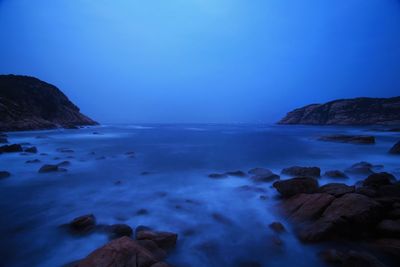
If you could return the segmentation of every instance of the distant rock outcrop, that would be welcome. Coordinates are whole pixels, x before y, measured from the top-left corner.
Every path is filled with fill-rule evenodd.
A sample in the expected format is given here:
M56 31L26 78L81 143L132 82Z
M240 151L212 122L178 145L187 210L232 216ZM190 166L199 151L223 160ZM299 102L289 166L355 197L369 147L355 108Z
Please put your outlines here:
M293 110L286 115L283 119L278 122L280 124L294 124L317 125L374 125L378 124L393 125L400 124L400 97L394 97L392 98L360 98L336 100L323 104L314 104Z
M72 103L59 89L54 86L32 77L13 75L0 75L0 131L10 131L29 130L48 129L60 127L68 128L73 126L90 125L95 125L97 123L79 112L79 108Z

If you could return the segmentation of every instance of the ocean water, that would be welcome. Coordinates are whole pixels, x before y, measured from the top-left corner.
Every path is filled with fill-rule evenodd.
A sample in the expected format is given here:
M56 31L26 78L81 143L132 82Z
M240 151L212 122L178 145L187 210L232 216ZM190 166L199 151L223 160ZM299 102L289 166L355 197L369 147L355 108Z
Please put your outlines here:
M278 174L282 168L296 165L321 167L322 171L337 169L342 170L359 161L366 161L384 166L382 170L388 171L400 177L400 158L386 152L400 137L399 133L371 131L367 128L260 125L239 124L235 125L164 125L147 125L108 125L77 130L59 130L9 133L9 140L13 143L28 143L38 148L39 154L24 155L17 153L0 155L0 170L6 170L12 173L12 177L0 181L0 266L60 266L82 258L108 241L108 236L98 233L79 237L70 235L60 226L78 216L91 213L95 215L98 223L107 224L124 223L134 227L145 225L161 231L171 231L179 234L178 245L169 255L167 262L179 267L216 266L267 266L324 266L316 253L330 244L305 245L299 242L293 234L292 227L280 214L277 205L279 201L277 194L270 183L255 184L248 178L231 177L216 180L208 178L209 173L241 170L246 171L255 167L269 168ZM320 135L336 133L359 134L374 134L377 138L376 145L358 145L316 141ZM72 162L67 172L39 174L38 169L45 163L58 163L65 160ZM276 245L274 241L277 236L268 226L272 221L281 221L288 231L279 235L284 245ZM341 182L352 184L365 177L353 176ZM260 187L256 191L242 190L245 185ZM324 184L335 180L322 177L319 181ZM41 163L29 164L24 162L40 158ZM148 214L137 214L140 209L146 209ZM62 149L74 150L62 153ZM128 153L134 151L134 157Z

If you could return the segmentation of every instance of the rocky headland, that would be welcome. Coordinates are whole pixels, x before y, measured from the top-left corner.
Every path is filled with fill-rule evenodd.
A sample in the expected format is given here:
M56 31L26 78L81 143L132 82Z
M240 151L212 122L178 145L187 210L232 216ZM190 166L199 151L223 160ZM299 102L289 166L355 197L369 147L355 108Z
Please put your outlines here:
M282 119L277 123L282 124L294 124L317 125L400 125L400 97L386 98L369 98L363 97L361 98L334 100L324 104L312 104L294 110L290 112Z
M98 123L79 112L79 108L75 105L56 87L33 77L14 75L0 75L0 131L11 131L34 130L60 128L74 128L78 126L91 125L95 125Z

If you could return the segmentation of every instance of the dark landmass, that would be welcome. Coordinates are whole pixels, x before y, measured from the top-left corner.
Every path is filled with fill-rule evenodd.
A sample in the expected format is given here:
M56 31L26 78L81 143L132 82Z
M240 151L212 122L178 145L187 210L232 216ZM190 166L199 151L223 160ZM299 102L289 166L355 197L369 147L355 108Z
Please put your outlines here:
M321 136L318 140L322 141L333 142L347 143L360 144L375 144L375 138L374 136L356 135L330 135L326 136Z
M96 122L82 114L77 106L72 103L58 88L33 77L14 75L0 75L0 131L12 131L31 130L50 129L62 127L63 128L73 128L77 126L92 125L96 125Z
M288 113L283 119L278 122L280 124L293 124L316 125L400 125L400 97L395 97L391 98L364 98L344 99L332 101L324 104L313 104L300 108L294 110Z

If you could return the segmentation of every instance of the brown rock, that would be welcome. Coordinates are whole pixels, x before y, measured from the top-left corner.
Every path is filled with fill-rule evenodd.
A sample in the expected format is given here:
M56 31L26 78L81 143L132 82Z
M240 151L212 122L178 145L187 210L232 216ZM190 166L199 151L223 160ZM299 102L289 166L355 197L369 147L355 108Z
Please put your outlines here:
M338 183L330 183L320 187L319 191L322 193L326 193L332 195L336 197L339 197L345 194L355 192L355 187L353 186L347 186L346 184Z
M317 167L306 167L294 166L292 167L283 169L282 171L282 175L283 174L291 176L301 176L316 177L320 177L321 170Z
M92 230L96 224L96 220L94 215L90 214L88 215L84 215L76 218L72 220L69 224L69 228L75 233L84 233L88 232Z
M296 177L298 178L293 178L288 180L284 180L278 181L273 184L273 187L276 188L279 193L284 197L290 197L299 194L303 193L307 193L309 194L314 193L318 191L318 182L314 178L304 177Z
M294 196L289 199L284 201L283 206L289 217L294 220L298 222L309 221L314 219L318 219L326 208L330 205L335 198L332 195L323 193L316 193L314 194L302 194Z
M149 230L140 230L142 231L137 231L136 235L136 239L139 240L150 240L156 243L160 248L165 249L170 249L174 247L175 247L177 241L178 235L174 233L168 232L156 232Z
M382 172L380 173L375 173L370 175L364 180L363 185L375 188L377 188L384 185L388 185L392 184L393 181L395 181L395 177L393 175L386 172Z
M125 224L114 224L109 227L109 230L112 236L112 238L119 238L125 236L131 237L133 233L133 231L131 227Z
M159 261L154 257L152 253L140 245L135 241L128 237L121 237L121 238L113 240L102 247L94 251L81 261L79 263L77 267L123 267L150 267Z

